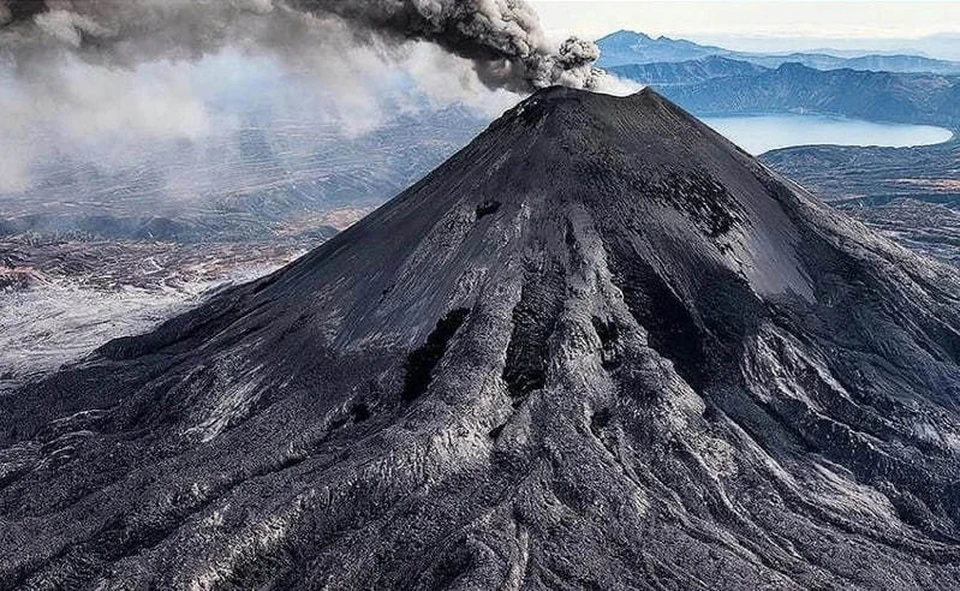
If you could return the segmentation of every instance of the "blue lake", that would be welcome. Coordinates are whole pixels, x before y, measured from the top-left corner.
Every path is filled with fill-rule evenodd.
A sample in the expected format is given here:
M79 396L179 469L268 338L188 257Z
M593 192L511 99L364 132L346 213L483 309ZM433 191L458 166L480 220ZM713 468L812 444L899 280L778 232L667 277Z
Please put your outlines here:
M777 114L773 115L705 117L703 121L751 154L758 155L772 149L804 145L827 144L836 145L901 147L931 145L945 142L951 139L953 134L949 130L932 126L882 123L814 115Z

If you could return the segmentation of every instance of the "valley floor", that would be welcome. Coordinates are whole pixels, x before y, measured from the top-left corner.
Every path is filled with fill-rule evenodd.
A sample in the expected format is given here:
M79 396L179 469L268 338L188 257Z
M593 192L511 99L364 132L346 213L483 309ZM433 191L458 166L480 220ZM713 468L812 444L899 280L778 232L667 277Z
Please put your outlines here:
M369 208L337 209L290 222L282 231L262 240L187 244L169 242L43 237L35 234L0 237L0 393L81 358L112 339L148 331L165 320L203 302L209 296L230 285L246 282L270 273L319 245L324 239L307 229L314 227L346 228L368 212Z
M954 140L940 145L912 148L875 148L824 146L795 147L769 152L761 157L764 162L782 174L797 181L826 201L907 247L955 264L960 263L960 132L955 132Z

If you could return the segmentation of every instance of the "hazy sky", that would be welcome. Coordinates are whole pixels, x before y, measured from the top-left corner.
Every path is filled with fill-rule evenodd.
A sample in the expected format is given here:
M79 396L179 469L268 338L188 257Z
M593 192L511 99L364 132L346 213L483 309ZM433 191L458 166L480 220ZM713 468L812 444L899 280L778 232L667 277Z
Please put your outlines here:
M830 46L849 47L857 44L877 47L876 39L905 40L943 33L960 33L960 1L850 1L736 0L664 1L609 0L603 1L575 0L533 0L547 29L556 33L575 31L587 37L595 37L622 28L637 30L656 35L682 36L705 40L723 41L728 45L738 44L744 46L763 38L792 38L798 48L830 42Z

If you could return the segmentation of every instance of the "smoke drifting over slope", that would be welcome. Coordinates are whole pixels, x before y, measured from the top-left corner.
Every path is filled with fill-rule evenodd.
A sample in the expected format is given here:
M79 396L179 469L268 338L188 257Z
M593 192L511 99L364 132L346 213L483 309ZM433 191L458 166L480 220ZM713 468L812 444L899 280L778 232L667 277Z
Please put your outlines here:
M195 58L230 44L255 45L287 52L312 25L333 20L348 26L358 44L398 45L415 39L432 42L454 55L470 60L482 82L491 87L523 92L556 84L580 88L596 88L601 73L592 67L600 52L592 42L571 38L557 47L550 46L533 8L519 0L214 0L200 3L184 0L0 0L0 47L11 50L17 60L51 48L66 48L90 59L123 64L133 60Z
M299 117L308 109L332 120L347 135L370 132L402 113L423 112L460 103L484 119L497 116L521 95L542 87L560 85L626 95L640 89L592 67L600 52L592 42L573 38L561 42L548 39L534 10L525 1L507 0L0 0L0 154L0 200L44 183L43 163L84 159L97 169L114 169L140 146L153 141L186 140L200 145L224 134L248 116L233 107L253 96L268 109ZM237 79L255 79L261 69L286 74L280 85L262 85L238 90ZM279 108L277 104L295 86L308 88L294 108Z

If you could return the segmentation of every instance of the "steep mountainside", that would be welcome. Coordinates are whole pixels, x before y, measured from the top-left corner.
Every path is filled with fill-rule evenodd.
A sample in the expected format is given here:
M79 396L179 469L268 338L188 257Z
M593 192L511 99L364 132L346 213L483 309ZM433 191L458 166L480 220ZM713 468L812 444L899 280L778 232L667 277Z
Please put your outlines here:
M0 580L4 586L31 588L324 588L328 589L621 588L682 589L951 588L960 585L960 284L953 272L895 246L825 207L650 90L625 99L552 88L538 93L494 123L463 151L382 208L282 271L222 295L149 335L115 341L81 364L0 400Z

